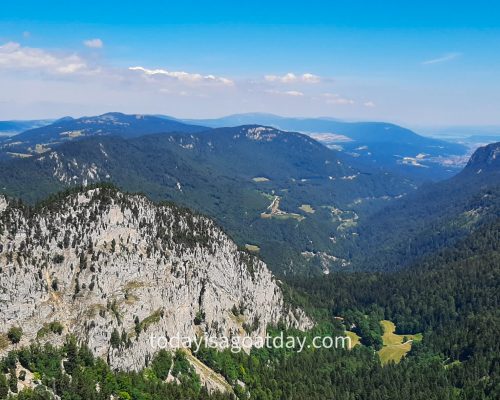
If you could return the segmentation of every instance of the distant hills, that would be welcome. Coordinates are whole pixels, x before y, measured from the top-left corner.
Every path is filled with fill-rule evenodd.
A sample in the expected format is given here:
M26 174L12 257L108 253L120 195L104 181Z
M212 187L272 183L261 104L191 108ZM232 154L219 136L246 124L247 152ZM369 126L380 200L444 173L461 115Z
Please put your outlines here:
M119 113L107 113L99 116L85 117L75 119L68 117L57 120L51 124L27 130L12 137L0 141L0 157L8 155L16 157L25 157L35 154L39 154L44 152L56 145L66 142L93 136L117 135L126 138L136 137L147 134L165 132L182 132L187 133L198 132L208 129L204 127L186 124L175 120L144 115L127 115Z
M42 120L22 120L16 121L18 120L6 121L0 121L0 136L9 136L14 135L27 130L44 126L51 124L55 120L47 119Z
M238 114L216 119L182 120L169 116L155 115L127 115L119 113L108 113L98 116L74 119L66 117L45 126L37 126L13 137L0 140L0 158L27 157L33 154L38 154L60 143L91 136L116 135L128 138L155 133L174 132L189 133L205 131L209 128L230 127L245 125L256 125L269 126L286 131L300 132L308 135L334 150L342 153L347 157L354 159L356 164L362 164L367 168L382 168L389 172L411 179L418 184L430 180L435 181L448 178L457 173L466 163L469 155L468 150L471 145L451 142L419 135L412 131L397 125L383 122L347 122L325 117L319 118L291 118L262 113Z
M397 125L383 122L349 122L328 118L294 118L282 117L270 114L254 113L250 114L238 114L216 119L184 120L185 122L198 124L211 127L234 126L245 124L261 124L275 127L279 129L300 132L310 135L324 144L360 160L368 166L374 166L386 168L392 172L420 181L427 180L437 180L450 177L459 171L466 162L467 147L461 144L446 141L422 136L410 130Z

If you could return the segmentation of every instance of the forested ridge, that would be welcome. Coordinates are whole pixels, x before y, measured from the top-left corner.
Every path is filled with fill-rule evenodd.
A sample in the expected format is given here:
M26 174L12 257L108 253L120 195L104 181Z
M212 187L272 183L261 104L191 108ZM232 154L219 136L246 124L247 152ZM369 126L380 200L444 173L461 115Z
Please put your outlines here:
M305 258L302 252L335 254L335 245L330 238L351 234L348 226L339 228L347 219L362 218L370 210L391 202L395 197L413 189L409 180L386 173L382 169L358 165L356 159L331 150L307 136L254 125L230 128L222 128L199 133L162 133L139 135L140 131L135 132L137 137L107 135L86 136L76 141L67 141L42 154L22 159L0 160L0 192L33 203L65 188L100 182L111 182L126 191L141 192L158 201L170 200L214 218L240 245L253 244L260 248L259 255L276 274L310 271L322 273L316 257ZM281 214L266 218L262 217L276 196L280 198L279 207ZM301 209L301 205L310 205L312 212Z
M483 225L497 218L500 213L500 168L498 155L500 143L494 143L476 150L463 171L449 180L421 186L418 190L408 195L361 220L357 228L358 236L353 240L342 241L344 252L350 254L350 258L355 269L369 271L378 270L382 271L393 270L410 266L425 257L431 257L444 248L452 246Z

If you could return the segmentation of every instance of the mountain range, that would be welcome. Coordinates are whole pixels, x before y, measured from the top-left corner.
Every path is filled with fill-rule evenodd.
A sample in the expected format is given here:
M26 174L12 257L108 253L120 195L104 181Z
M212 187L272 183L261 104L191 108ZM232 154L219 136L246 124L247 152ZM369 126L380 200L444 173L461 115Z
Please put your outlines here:
M253 113L249 114L238 114L216 119L184 120L182 121L211 127L236 126L246 124L262 124L284 130L301 132L311 136L319 141L332 148L345 153L364 162L367 166L378 167L384 167L390 171L419 181L444 179L453 175L461 169L467 160L468 148L461 144L419 135L413 131L394 124L383 122L349 122L328 118L295 118L283 117L270 114Z
M351 235L349 231L366 212L415 189L411 182L380 170L368 170L303 134L285 132L263 126L243 126L234 128L221 128L195 133L164 133L126 138L113 135L96 135L63 143L52 149L28 158L3 160L0 172L1 191L32 202L41 200L50 194L69 186L84 185L95 182L110 181L129 191L143 192L157 200L170 200L197 210L215 218L241 246L246 246L261 254L274 270L300 269L302 264L322 264L327 270L329 264L341 264L345 262L332 254L337 236Z
M191 133L206 130L204 127L185 124L174 120L142 115L127 115L119 113L108 113L98 116L74 119L70 117L62 118L52 123L26 130L14 136L0 140L0 157L26 157L33 154L40 154L57 145L66 142L94 136L117 135L126 138L130 138L152 133L167 132L180 132Z
M49 125L55 121L47 118L43 120L22 120L0 121L0 136L11 136L23 132L27 130Z
M359 163L364 164L366 168L383 168L390 172L413 180L419 183L429 180L438 180L450 177L459 171L465 164L470 154L467 146L419 135L410 130L394 124L379 122L349 122L326 118L289 118L260 113L234 115L216 119L192 120L180 120L169 116L127 115L119 113L109 113L99 116L74 119L68 117L60 119L49 125L29 130L8 139L0 140L0 157L23 157L42 152L54 145L67 141L97 135L118 135L128 138L151 133L174 132L192 133L207 130L207 128L232 127L244 125L257 125L274 127L280 130L304 133Z
M424 185L418 191L419 179L412 179L398 170L372 164L345 152L328 148L308 135L288 132L262 125L249 125L221 128L205 128L201 124L214 125L214 121L202 120L199 126L157 116L126 115L110 113L101 116L76 119L66 118L46 127L29 130L3 142L3 148L25 153L23 157L4 156L0 173L0 191L34 203L63 188L99 182L113 182L125 190L144 193L156 200L169 200L211 216L229 233L240 246L262 257L277 274L285 274L309 271L328 271L349 266L362 267L375 249L382 249L381 243L391 243L391 249L401 246L408 240L405 232L415 232L413 224L438 218L435 214L452 208L444 207L448 194L457 192L461 196L456 202L465 209L472 196L479 194L474 185L462 181L483 150L477 152L463 172L451 180ZM352 124L329 120L297 120L282 118L284 124L299 121L307 126L343 126L357 140L377 142L380 131L392 131L382 124ZM430 146L437 143L431 139L423 138L410 131L395 126L389 137L393 145L409 145ZM219 123L242 122L261 115L233 116ZM398 251L399 256L391 261L392 265L403 259L405 252ZM480 179L491 184L487 168ZM275 121L277 117L264 115L266 123ZM436 208L433 212L426 209L430 204ZM387 257L381 257L384 263L389 262ZM470 190L459 189L465 184ZM386 229L394 225L401 229Z

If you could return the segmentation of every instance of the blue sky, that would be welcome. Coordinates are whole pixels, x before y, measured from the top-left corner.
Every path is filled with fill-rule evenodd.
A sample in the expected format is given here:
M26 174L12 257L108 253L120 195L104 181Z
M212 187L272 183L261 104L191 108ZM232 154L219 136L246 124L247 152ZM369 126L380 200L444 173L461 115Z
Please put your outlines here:
M168 114L183 117L209 117L241 112L269 112L295 116L326 116L349 119L384 120L413 125L500 125L500 3L491 1L457 2L293 1L262 2L196 1L173 2L167 1L103 1L27 1L3 4L0 14L0 119L89 115L109 111Z

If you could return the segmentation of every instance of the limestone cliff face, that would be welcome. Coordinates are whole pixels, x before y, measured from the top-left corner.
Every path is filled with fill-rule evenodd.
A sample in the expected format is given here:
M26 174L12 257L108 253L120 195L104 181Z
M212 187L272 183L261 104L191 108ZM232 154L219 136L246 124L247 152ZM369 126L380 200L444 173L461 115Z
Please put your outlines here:
M11 326L22 326L24 333L23 341L26 345L30 340L62 340L61 336L50 334L41 338L44 326L51 322L61 322L65 333L72 333L87 344L95 354L107 358L112 366L128 369L142 368L157 349L151 346L150 335L172 337L177 334L193 337L204 332L211 335L242 335L243 327L255 334L263 335L268 324L281 321L303 329L309 327L311 323L300 310L291 310L285 307L281 291L264 263L256 258L238 250L236 246L212 220L171 205L155 205L143 196L122 194L114 189L101 187L70 194L48 203L36 210L20 207L0 197L0 325L5 333ZM114 330L115 342L111 347L111 337Z

